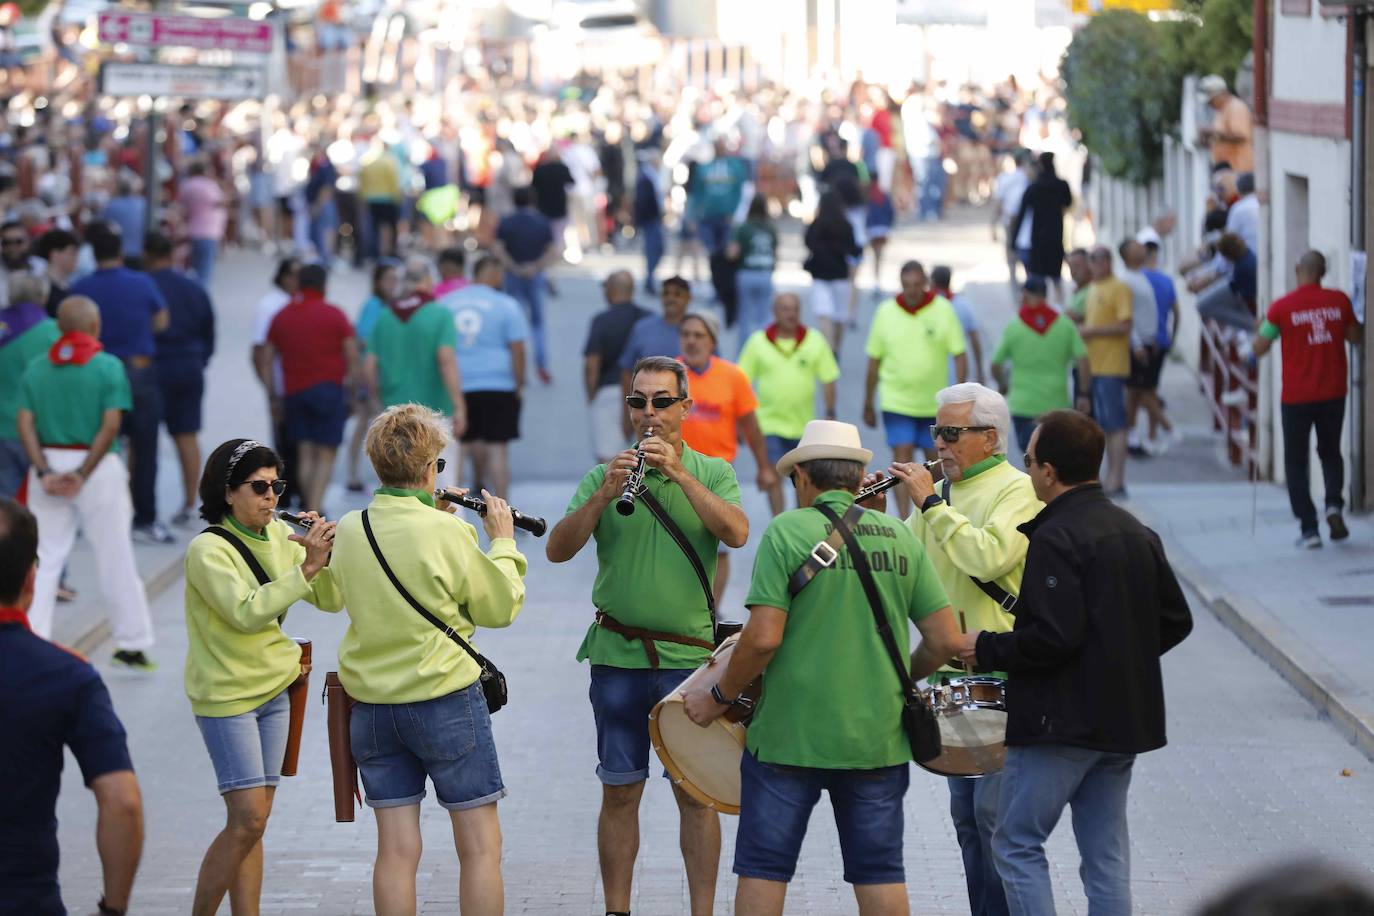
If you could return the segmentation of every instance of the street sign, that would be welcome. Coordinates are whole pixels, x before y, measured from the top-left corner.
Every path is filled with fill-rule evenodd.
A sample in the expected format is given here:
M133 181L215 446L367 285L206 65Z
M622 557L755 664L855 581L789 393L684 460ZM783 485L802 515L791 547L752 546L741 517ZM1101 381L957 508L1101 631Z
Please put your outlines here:
M271 52L273 28L270 23L239 18L200 18L191 16L107 11L98 15L98 35L101 42L113 44L118 43L147 47L183 47L206 50L225 50L266 54Z
M1174 0L1071 0L1071 13L1089 15L1114 10L1125 10L1143 13L1174 10L1175 6Z
M100 73L100 90L102 94L116 96L149 96L230 100L246 98L262 98L266 93L266 72L261 66L235 66L221 67L109 61L103 64Z

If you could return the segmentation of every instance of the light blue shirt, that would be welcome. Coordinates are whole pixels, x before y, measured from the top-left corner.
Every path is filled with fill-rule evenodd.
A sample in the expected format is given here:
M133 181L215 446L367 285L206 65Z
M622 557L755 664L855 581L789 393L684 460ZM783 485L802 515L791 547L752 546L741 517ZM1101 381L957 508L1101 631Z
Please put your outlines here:
M475 283L452 292L437 301L453 314L457 341L456 351L464 392L491 391L515 391L517 387L510 344L528 339L529 328L523 309L514 298L481 284Z

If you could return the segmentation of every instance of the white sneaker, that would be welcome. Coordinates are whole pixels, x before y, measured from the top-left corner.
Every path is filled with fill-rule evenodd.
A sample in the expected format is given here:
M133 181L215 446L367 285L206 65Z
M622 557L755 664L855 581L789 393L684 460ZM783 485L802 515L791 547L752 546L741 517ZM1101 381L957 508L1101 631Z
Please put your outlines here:
M133 541L139 543L160 545L170 543L176 539L162 522L156 520L150 524L142 526L134 526L131 532Z

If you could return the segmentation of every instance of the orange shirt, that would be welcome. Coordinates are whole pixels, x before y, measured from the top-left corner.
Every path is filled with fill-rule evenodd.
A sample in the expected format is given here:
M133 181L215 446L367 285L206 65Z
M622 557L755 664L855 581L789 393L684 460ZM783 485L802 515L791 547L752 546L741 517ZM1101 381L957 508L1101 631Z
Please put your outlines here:
M1236 173L1253 170L1252 114L1245 102L1236 96L1230 96L1220 111L1216 112L1214 127L1220 132L1245 138L1240 142L1212 139L1210 150L1213 162L1229 162Z
M705 455L733 461L738 447L738 419L755 411L758 405L757 399L746 375L734 364L712 355L707 371L699 374L687 366L688 390L694 406L682 425L683 440L693 449Z

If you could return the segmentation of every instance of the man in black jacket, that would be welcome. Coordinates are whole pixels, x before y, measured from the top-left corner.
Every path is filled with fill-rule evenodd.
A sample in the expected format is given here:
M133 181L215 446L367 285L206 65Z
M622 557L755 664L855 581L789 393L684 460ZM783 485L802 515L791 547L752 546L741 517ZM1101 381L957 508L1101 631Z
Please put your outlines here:
M1085 415L1066 410L1047 413L1030 440L1025 465L1045 509L1020 528L1030 542L1013 632L966 634L962 656L981 668L1007 671L1007 752L993 852L1012 916L1041 916L1055 912L1044 844L1066 805L1071 807L1090 911L1105 916L1131 913L1126 800L1135 756L1166 744L1163 685L1159 657L1184 639L1193 627L1188 605L1155 533L1106 498L1097 479L1106 440L1100 427Z

